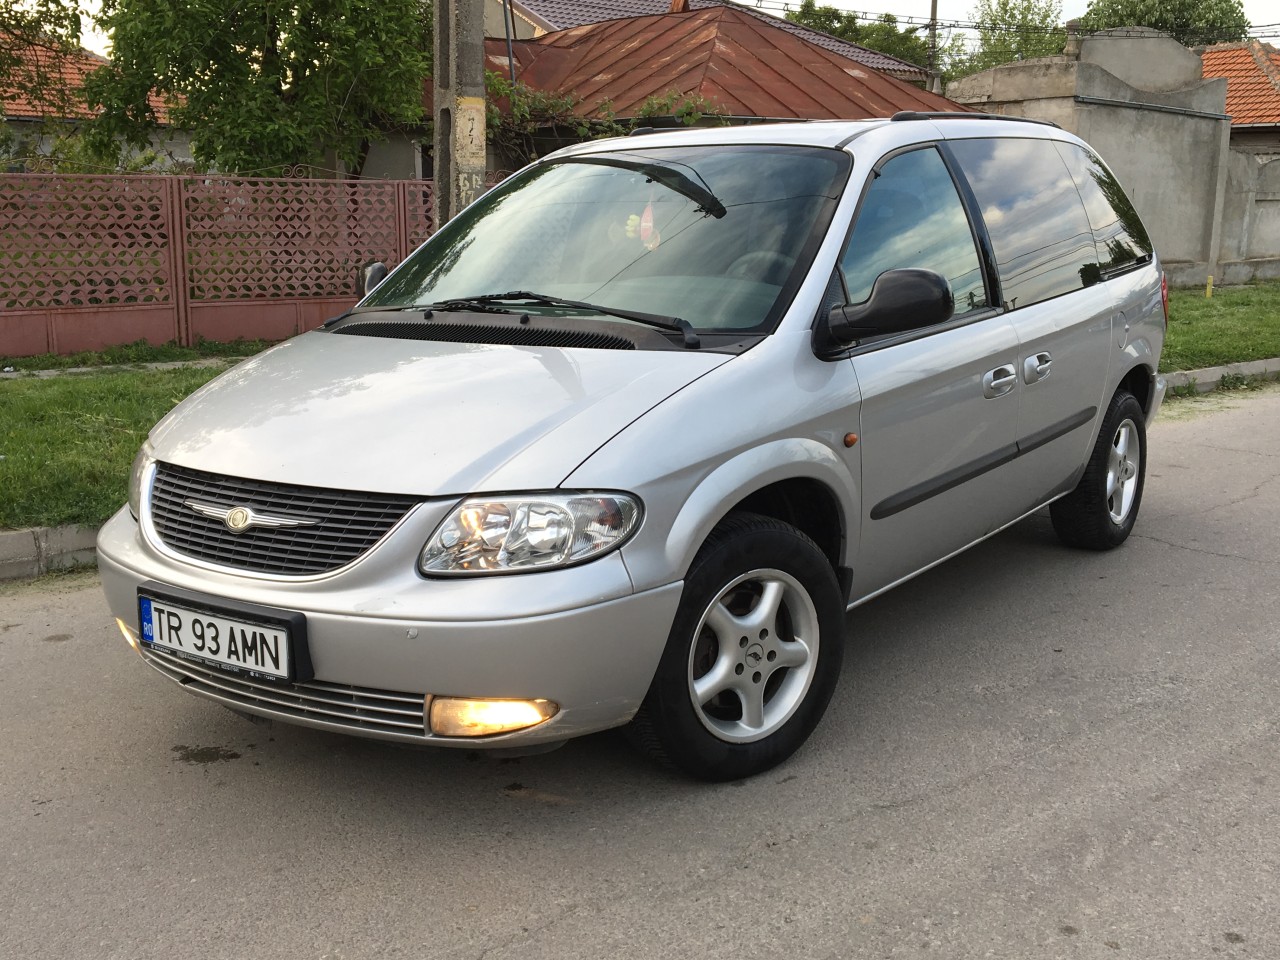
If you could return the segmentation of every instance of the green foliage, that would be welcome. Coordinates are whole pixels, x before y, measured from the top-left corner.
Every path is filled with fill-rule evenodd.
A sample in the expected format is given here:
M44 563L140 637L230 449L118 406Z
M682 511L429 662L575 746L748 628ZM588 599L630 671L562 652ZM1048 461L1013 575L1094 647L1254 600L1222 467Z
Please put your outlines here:
M606 109L602 120L579 116L574 111L581 101L572 95L547 93L532 89L519 80L513 82L498 72L486 71L486 134L489 144L504 166L520 167L566 144L601 137L622 135L627 131L615 121L611 112Z
M959 47L951 47L945 60L944 75L948 81L1011 62L1061 54L1067 35L1060 25L1062 7L1060 0L979 0L978 6L970 13L971 20L978 25L978 47L971 53L961 53Z
M858 14L844 11L831 6L818 6L815 0L802 0L799 10L787 11L786 18L790 21L926 68L929 66L929 42L920 35L924 30L920 27L899 28L897 18L887 13L873 19L861 19Z
M156 150L149 148L136 150L117 143L115 153L106 155L88 143L78 124L54 121L46 121L35 125L33 130L19 134L9 130L0 130L0 165L25 172L77 174L108 173L162 173L175 171L176 165L171 158L161 156Z
M637 111L635 118L619 121L608 103L599 104L592 116L582 116L577 111L583 101L570 94L551 94L532 89L519 81L513 82L501 74L486 71L486 129L488 141L503 165L522 166L562 146L591 139L623 136L647 120L669 117L686 126L726 123L723 111L709 99L672 90L661 96L650 96Z
M0 0L0 91L20 94L45 105L53 116L67 116L75 93L62 85L54 68L59 57L78 48L81 31L81 17L76 0Z
M677 90L671 90L662 96L654 95L646 99L637 112L635 121L672 117L684 126L694 126L706 119L711 126L722 126L728 123L725 112L714 102L700 95L685 94Z
M106 0L100 21L113 37L113 63L92 75L85 88L90 104L103 110L88 132L91 147L107 156L119 141L143 147L157 120L149 96L154 92L167 106L171 123L193 133L193 154L198 163L241 174L268 174L291 165L318 162L329 149L357 175L372 143L389 128L422 121L422 84L430 66L427 42L430 5L418 0L389 0L376 4L337 0L306 3L265 0Z
M1163 31L1184 45L1191 46L1246 40L1249 34L1250 24L1240 0L1092 0L1080 24L1086 31L1093 32L1113 27L1144 26Z

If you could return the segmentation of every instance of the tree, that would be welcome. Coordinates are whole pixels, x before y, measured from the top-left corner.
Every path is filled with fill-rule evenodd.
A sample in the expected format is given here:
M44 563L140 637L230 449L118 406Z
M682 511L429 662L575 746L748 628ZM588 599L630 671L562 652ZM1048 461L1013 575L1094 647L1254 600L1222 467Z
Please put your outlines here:
M929 43L918 35L922 28L918 27L899 28L897 19L891 14L884 14L875 19L863 20L856 14L843 11L830 6L818 6L815 0L802 0L800 9L786 12L787 20L926 68L929 66Z
M141 147L157 123L151 95L165 102L172 125L192 132L192 152L197 162L230 172L269 173L290 165L316 162L330 149L357 175L372 143L390 127L421 122L423 80L429 68L431 8L420 0L385 0L376 4L347 0L106 0L100 21L112 37L113 63L91 75L86 87L88 102L103 111L88 131L91 143L106 156L114 153L120 141Z
M1059 54L1065 45L1066 35L1060 24L1061 0L979 0L978 6L969 15L978 28L978 47L970 54L960 54L953 46L944 73L948 80L978 72L1006 63Z
M0 0L0 94L17 95L47 106L51 114L65 116L76 91L67 90L61 83L56 67L59 57L78 48L81 29L80 15L75 0Z
M1251 24L1245 14L1241 0L1091 0L1085 15L1081 19L1081 27L1090 32L1116 27L1143 26L1163 31L1184 45L1193 46L1247 40Z

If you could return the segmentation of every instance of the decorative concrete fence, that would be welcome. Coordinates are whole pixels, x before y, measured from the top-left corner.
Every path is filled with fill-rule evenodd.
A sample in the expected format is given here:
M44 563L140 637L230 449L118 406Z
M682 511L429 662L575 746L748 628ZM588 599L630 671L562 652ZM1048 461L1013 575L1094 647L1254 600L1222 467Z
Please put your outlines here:
M375 259L394 265L430 235L435 224L431 182L140 176L83 176L18 174L0 176L0 356L64 353L135 341L194 343L199 339L282 338L314 327L356 302L358 267Z

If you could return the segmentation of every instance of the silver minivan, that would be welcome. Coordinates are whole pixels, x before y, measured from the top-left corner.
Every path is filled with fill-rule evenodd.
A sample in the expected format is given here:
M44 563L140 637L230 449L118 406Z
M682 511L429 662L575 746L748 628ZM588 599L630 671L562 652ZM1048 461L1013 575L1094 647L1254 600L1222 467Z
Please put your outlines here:
M99 562L107 599L129 644L159 673L238 712L334 731L417 744L535 750L621 724L647 753L696 777L731 780L783 762L818 724L840 675L846 611L1046 506L1067 545L1106 550L1127 538L1142 502L1147 425L1165 394L1157 366L1168 311L1163 275L1144 228L1113 174L1082 141L1048 124L976 115L906 113L884 120L689 130L578 144L528 167L466 209L342 316L237 366L189 397L153 429L133 468L128 504L100 531Z

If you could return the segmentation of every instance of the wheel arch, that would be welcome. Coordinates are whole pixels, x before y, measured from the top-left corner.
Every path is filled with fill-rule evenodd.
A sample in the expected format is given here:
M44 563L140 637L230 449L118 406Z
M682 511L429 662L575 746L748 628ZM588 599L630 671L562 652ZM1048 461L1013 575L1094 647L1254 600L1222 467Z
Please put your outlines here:
M1144 364L1140 363L1130 368L1120 380L1117 386L1117 390L1124 390L1134 396L1145 413L1149 415L1154 395L1155 385L1155 372Z
M1116 390L1123 389L1135 397L1145 414L1150 414L1155 394L1156 373L1158 362L1158 354L1149 337L1139 335L1130 340L1118 354L1118 368L1124 371L1116 383ZM1103 399L1108 403L1115 392Z
M809 439L793 438L773 441L743 452L724 463L703 479L682 507L670 529L666 547L667 568L687 572L711 531L730 513L740 510L771 517L793 525L811 538L831 563L843 588L848 587L847 547L857 534L858 493L847 466L829 447Z

